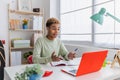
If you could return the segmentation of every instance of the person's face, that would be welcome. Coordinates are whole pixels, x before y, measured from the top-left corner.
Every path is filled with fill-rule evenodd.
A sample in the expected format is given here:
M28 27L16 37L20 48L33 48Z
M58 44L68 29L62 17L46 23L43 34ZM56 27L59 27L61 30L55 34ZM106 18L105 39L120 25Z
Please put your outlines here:
M59 32L60 26L60 24L52 24L51 26L47 27L48 33L47 35L51 38L53 39L56 38Z

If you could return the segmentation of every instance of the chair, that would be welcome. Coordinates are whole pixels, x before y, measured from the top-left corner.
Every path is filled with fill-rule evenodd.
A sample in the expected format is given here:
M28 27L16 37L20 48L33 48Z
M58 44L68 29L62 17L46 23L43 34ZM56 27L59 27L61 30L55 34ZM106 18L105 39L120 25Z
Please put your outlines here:
M4 80L4 73L5 61L5 54L3 45L1 39L0 41L0 80Z

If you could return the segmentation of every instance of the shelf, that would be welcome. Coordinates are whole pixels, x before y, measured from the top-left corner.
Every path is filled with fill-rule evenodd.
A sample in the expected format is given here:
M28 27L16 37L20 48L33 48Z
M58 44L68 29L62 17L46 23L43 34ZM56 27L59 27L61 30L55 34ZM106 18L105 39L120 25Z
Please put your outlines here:
M14 56L12 56L12 52L17 51L21 51L19 52L23 53L27 51L32 51L34 48L34 44L38 37L42 36L44 32L44 9L40 9L40 12L26 11L22 11L15 9L10 9L11 6L8 3L8 25L9 23L8 28L8 33L9 49L9 65L14 64L14 61L13 63L12 58L17 59L13 57L16 57L16 55ZM13 46L12 41L12 39L20 39L18 38L25 40L30 40L30 45L32 46L24 47L24 46L19 48L11 47ZM22 27L23 21L24 19L28 19L29 20L28 23L28 25L29 23L28 28L24 29ZM36 30L33 25L34 21L39 21L40 23L41 24L36 23L36 25L39 27L37 28L36 26ZM24 60L22 56L21 55L21 59L23 59L22 61ZM22 62L25 63L26 65L26 62ZM16 63L15 64L16 66Z
M38 30L28 29L18 29L12 30L14 29L8 29L11 31L20 31L20 32L24 31L27 32L25 31L30 32L37 32L42 33L42 30Z
M31 49L35 48L31 46L29 47L17 48L11 47L11 50L16 50L27 49Z
M12 10L8 10L12 13L14 13L26 15L44 15L42 13L38 12L36 12L24 11Z

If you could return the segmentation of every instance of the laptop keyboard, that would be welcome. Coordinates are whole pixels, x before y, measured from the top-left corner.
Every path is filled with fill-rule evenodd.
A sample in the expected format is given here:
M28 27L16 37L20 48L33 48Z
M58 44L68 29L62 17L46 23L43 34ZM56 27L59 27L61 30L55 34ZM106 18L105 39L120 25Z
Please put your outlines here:
M78 71L76 70L71 70L68 72L76 73Z

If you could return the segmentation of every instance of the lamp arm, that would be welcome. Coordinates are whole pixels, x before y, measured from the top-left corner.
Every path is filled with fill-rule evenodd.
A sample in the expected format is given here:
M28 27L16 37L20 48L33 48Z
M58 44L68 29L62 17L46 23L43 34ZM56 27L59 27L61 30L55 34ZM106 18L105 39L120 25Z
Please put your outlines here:
M120 19L107 12L106 15L110 16L111 17L115 20L119 22L120 24Z

